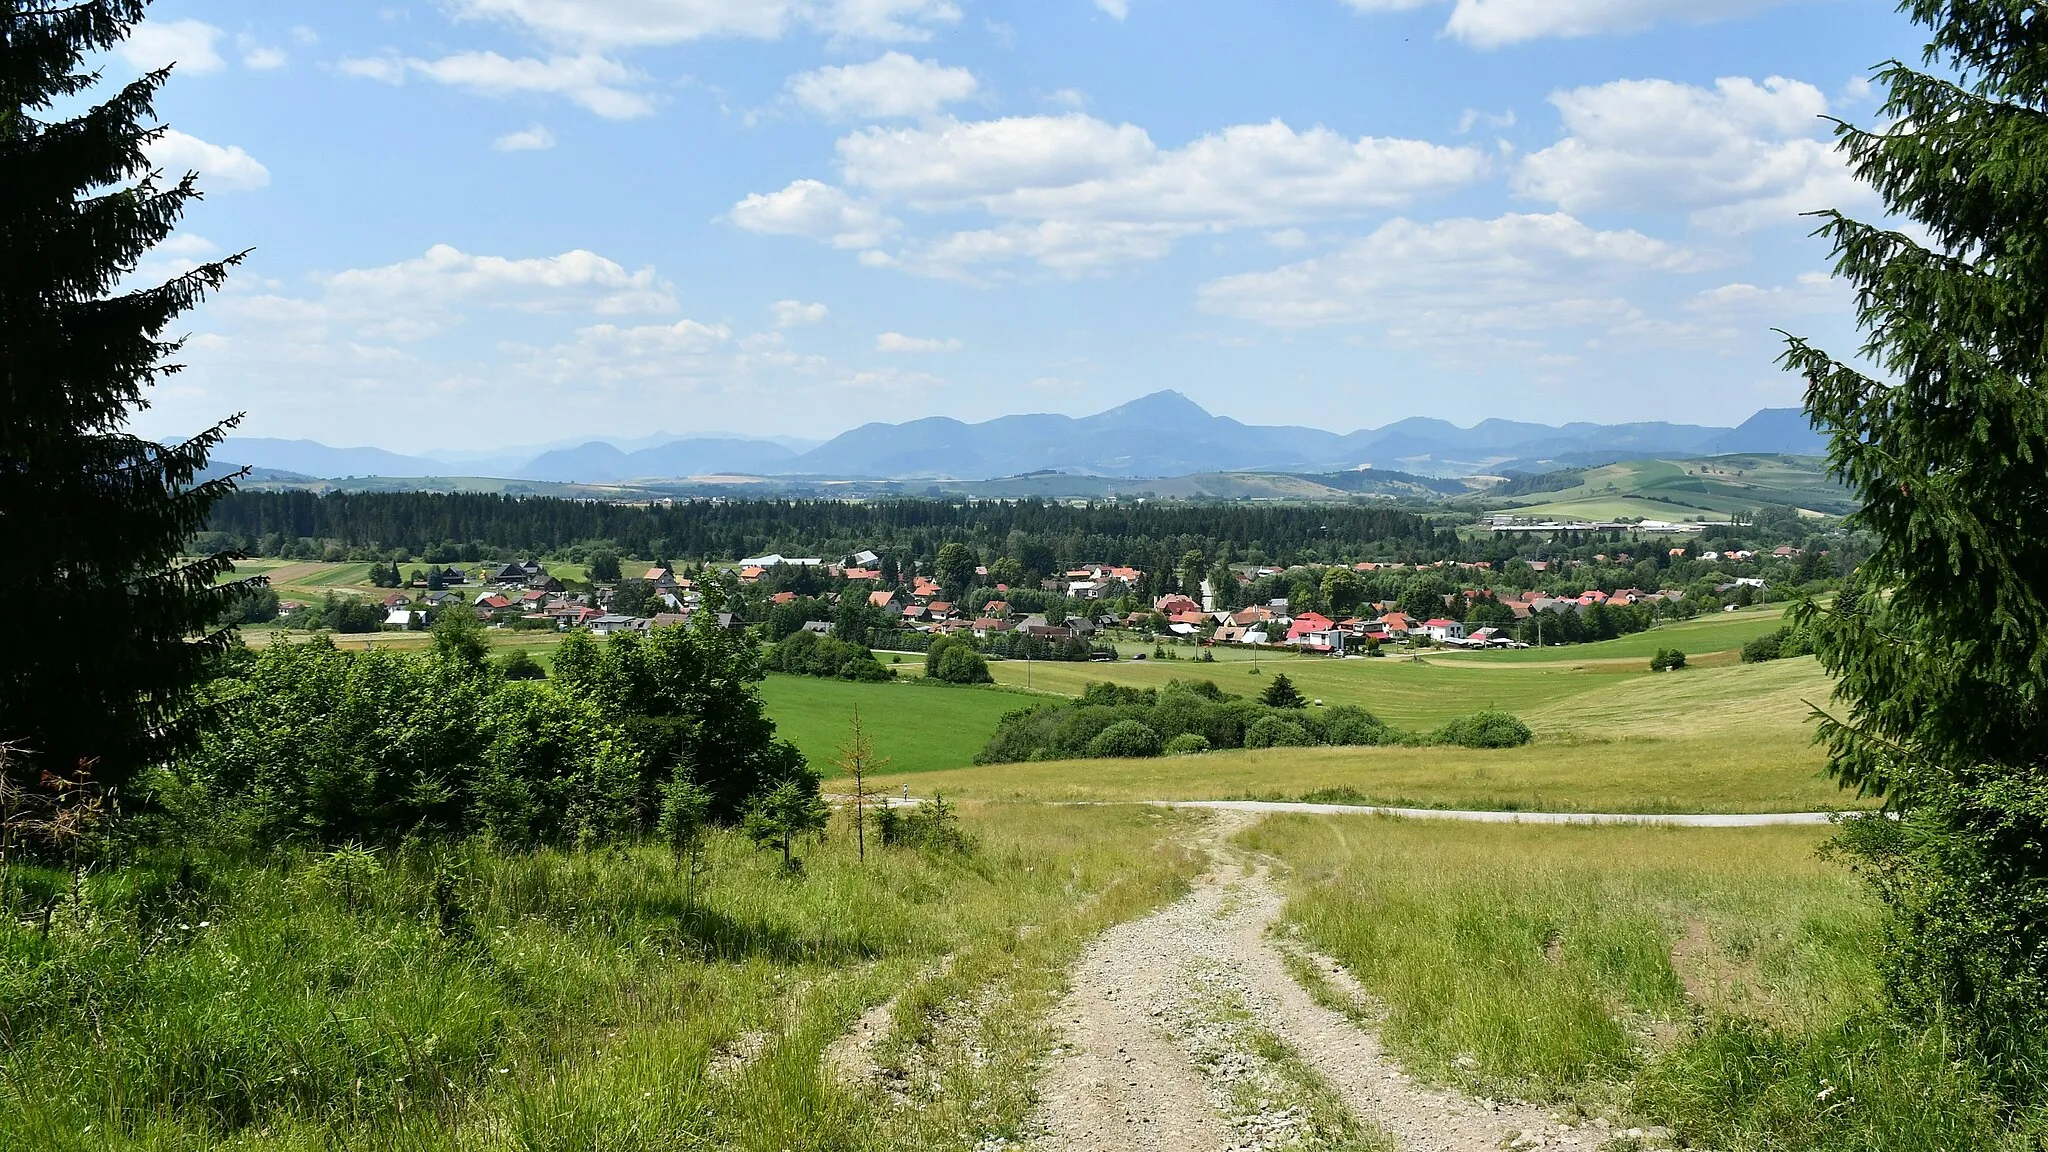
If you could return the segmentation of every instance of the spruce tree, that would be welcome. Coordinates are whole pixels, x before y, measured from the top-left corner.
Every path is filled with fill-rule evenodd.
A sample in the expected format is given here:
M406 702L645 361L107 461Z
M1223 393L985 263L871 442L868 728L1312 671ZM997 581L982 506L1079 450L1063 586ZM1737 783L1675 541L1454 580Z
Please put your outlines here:
M1853 820L1841 836L1890 910L1885 965L1894 1002L1914 1018L1943 1025L2020 1094L2037 1088L2048 1025L2048 667L2048 203L2048 12L2032 0L1906 0L1901 9L1934 32L1924 58L1949 73L1936 77L1895 61L1880 69L1885 130L1838 127L1840 150L1910 233L1825 212L1819 233L1833 242L1838 274L1856 287L1866 373L1795 337L1784 360L1808 380L1806 411L1830 435L1830 467L1862 500L1857 523L1877 540L1869 559L1831 606L1803 605L1800 615L1823 665L1836 679L1836 715L1821 718L1832 773L1844 784L1884 798L1892 816Z
M139 766L176 750L190 731L190 689L231 633L217 626L243 588L215 586L234 556L180 562L183 545L233 478L198 479L231 420L170 448L132 435L125 428L181 343L162 336L170 322L223 282L232 260L208 264L155 287L116 292L147 251L168 236L198 191L191 173L169 184L150 165L144 149L165 130L148 123L169 68L147 74L69 119L42 119L56 104L91 98L100 79L82 61L117 44L142 17L144 0L0 0L0 556L6 556L13 608L0 626L0 739L25 749L18 771L71 773L83 762L100 782L118 785Z

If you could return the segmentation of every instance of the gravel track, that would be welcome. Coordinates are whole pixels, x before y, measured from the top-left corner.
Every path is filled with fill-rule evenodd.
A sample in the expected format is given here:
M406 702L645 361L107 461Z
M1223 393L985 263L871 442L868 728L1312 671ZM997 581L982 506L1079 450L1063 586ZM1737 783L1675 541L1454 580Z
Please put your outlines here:
M1207 801L1158 801L1143 802L1158 807L1246 813L1294 813L1336 815L1372 815L1487 823L1563 824L1596 825L1623 824L1707 828L1734 828L1793 825L1827 825L1836 814L1827 812L1720 814L1624 814L1427 809L1297 802L1211 800Z
M1503 1148L1596 1148L1608 1133L1563 1125L1528 1105L1485 1101L1416 1083L1385 1055L1374 1033L1315 1000L1290 974L1269 932L1284 902L1264 867L1227 843L1252 817L1226 808L1199 835L1212 863L1185 898L1150 916L1112 928L1091 945L1073 970L1072 988L1056 1019L1066 1033L1054 1065L1040 1085L1041 1106L1027 1129L1026 1147L1050 1152L1109 1152L1122 1149L1184 1149L1193 1152L1332 1146L1318 1141L1255 1054L1240 1050L1219 1059L1218 1049L1237 1040L1213 1010L1218 1002L1290 1048L1366 1134L1341 1147L1395 1147L1415 1152L1490 1152ZM1341 985L1344 977L1333 963L1310 954L1310 959Z

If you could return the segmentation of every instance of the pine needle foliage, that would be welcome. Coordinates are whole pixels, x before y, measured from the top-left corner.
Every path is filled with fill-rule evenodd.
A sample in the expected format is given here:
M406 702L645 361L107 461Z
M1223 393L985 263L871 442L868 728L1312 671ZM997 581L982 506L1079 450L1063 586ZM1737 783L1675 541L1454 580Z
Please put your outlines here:
M6 556L16 611L7 612L0 650L0 737L34 754L18 762L31 771L89 765L100 782L118 786L139 767L189 743L191 690L231 633L215 624L247 585L215 587L234 555L181 561L181 549L234 479L197 480L233 419L176 446L156 444L125 431L182 341L163 337L169 323L222 283L237 257L204 265L157 286L121 290L143 256L171 233L198 192L193 173L168 183L145 153L166 129L148 124L169 68L150 72L69 119L43 119L58 104L91 97L101 78L83 62L118 43L143 16L143 0L0 0L0 556Z
M2048 1044L2048 720L2042 714L2048 671L2048 357L2048 10L2032 0L1906 0L1901 9L1934 32L1924 57L1942 76L1892 61L1875 74L1888 95L1878 131L1840 124L1837 143L1854 171L1910 231L1824 212L1818 233L1832 240L1839 275L1855 287L1867 373L1793 337L1784 363L1808 379L1807 412L1831 437L1831 469L1862 498L1861 525L1880 543L1832 606L1804 605L1798 614L1824 667L1836 677L1838 714L1821 717L1832 773L1842 784L1885 799L1892 816L1851 821L1840 840L1871 878L1891 913L1885 959L1891 997L1910 1018L1943 1025L2020 1095L2040 1090Z

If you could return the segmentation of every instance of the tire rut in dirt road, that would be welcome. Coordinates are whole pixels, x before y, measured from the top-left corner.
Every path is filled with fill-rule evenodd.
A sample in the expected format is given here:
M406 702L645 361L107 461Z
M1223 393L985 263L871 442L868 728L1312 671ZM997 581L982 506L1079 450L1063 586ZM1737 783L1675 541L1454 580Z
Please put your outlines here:
M1098 939L1075 966L1072 989L1055 1020L1066 1032L1056 1063L1043 1082L1027 1145L1048 1152L1109 1152L1113 1149L1249 1150L1287 1147L1398 1148L1418 1152L1490 1152L1502 1148L1595 1148L1605 1133L1564 1127L1531 1106L1490 1102L1417 1084L1385 1056L1374 1033L1318 1002L1293 978L1268 932L1284 902L1263 869L1226 841L1255 817L1221 812L1199 839L1212 864L1187 896L1151 916L1115 927Z

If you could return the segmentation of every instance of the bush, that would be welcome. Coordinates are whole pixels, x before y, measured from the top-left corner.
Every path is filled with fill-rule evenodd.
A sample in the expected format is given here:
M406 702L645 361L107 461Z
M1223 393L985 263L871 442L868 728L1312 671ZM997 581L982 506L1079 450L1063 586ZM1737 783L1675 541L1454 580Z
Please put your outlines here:
M1304 747L1314 743L1308 731L1302 724L1278 716L1268 715L1257 720L1247 727L1244 737L1244 746L1248 748L1293 747Z
M928 679L953 684L977 684L994 682L984 657L966 637L942 637L931 642L926 657L926 674Z
M867 648L829 636L797 630L770 647L765 662L770 669L790 674L868 682L890 679L894 674L881 664Z
M1806 636L1788 624L1775 632L1756 637L1744 645L1741 651L1742 663L1760 663L1782 658L1789 658L1811 654L1812 649Z
M1157 756L1161 751L1160 736L1150 727L1135 720L1124 720L1113 724L1095 737L1088 745L1088 756L1098 758L1143 758Z
M1526 745L1534 736L1529 726L1511 713L1498 710L1485 710L1472 715L1455 719L1432 734L1431 741L1440 744L1452 744L1470 748L1505 748Z
M1683 651L1672 649L1659 649L1650 662L1650 671L1657 672L1680 670L1686 666L1686 655Z
M1198 754L1210 751L1212 746L1207 738L1197 733L1183 733L1165 742L1162 751L1167 755L1174 756Z
M1305 717L1322 743L1343 746L1365 746L1389 743L1393 734L1385 723L1369 712L1355 706L1341 705L1322 712L1311 714Z

